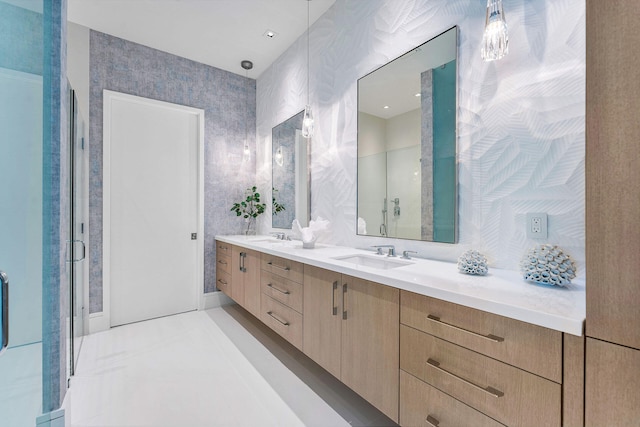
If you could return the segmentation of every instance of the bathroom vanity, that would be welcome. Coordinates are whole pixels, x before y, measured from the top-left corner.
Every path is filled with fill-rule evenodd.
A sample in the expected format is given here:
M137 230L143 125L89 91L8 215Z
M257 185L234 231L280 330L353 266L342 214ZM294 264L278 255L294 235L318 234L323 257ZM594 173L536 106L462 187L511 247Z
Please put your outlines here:
M301 242L282 241L265 236L216 236L218 288L317 363L396 422L403 426L473 425L478 426L578 425L572 414L582 414L582 400L571 397L583 392L583 327L585 315L585 287L579 280L564 288L541 287L524 282L517 272L492 269L487 276L469 276L458 273L456 264L429 260L392 258L369 251L319 244L313 250L303 249Z

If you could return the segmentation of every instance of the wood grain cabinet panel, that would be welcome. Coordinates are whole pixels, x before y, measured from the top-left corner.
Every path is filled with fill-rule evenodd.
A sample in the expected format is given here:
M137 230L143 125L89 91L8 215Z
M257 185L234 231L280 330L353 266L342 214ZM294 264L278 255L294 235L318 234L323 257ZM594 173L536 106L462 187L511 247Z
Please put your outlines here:
M342 342L341 380L348 386L396 422L398 418L399 367L399 289L348 276L343 276L343 311Z
M303 285L301 284L263 270L261 276L261 288L263 293L301 313L303 312Z
M217 276L216 287L226 295L231 298L231 275L224 271L218 269Z
M305 265L303 307L304 316L303 337L303 352L330 373L340 380L341 373L341 348L342 314L341 306L342 290L342 274L307 265Z
M513 426L561 426L561 385L533 374L401 324L400 330L401 336L401 369L421 379L451 396L506 425Z
M562 333L552 330L490 313L406 291L401 291L401 314L400 321L404 324L526 370L549 379L558 383L562 383Z
M231 246L231 294L230 296L235 302L244 307L244 273L242 270L244 248L236 246Z
M299 349L302 349L303 319L301 314L268 296L264 295L261 301L262 308L260 318L263 322L289 342Z
M470 427L504 427L504 425L444 393L424 382L401 370L400 375L400 425L407 427Z
M259 318L261 310L261 285L260 258L260 253L252 250L246 250L242 251L245 253L244 260L243 286L244 290L244 303L243 307L252 314Z
M304 319L303 352L394 421L398 421L399 365L399 290L394 288L343 275L339 273L306 265L304 272Z
M226 254L226 253L219 251L216 254L216 271L223 271L229 274L231 273L231 256Z
M586 338L586 369L585 426L640 426L640 351L590 338Z
M284 258L274 256L266 253L261 253L261 266L262 270L270 272L273 274L280 276L298 283L303 283L304 264Z

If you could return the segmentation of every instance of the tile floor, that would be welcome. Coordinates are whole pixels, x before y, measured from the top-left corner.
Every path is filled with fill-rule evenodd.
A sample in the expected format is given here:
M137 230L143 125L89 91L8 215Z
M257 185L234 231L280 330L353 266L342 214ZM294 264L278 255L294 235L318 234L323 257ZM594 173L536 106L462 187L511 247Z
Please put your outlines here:
M196 427L215 426L276 426L280 427L309 426L329 427L338 426L394 426L393 422L237 305L231 305L205 311L198 311L127 325L85 337L75 375L72 379L68 397L67 424L73 427L164 426Z

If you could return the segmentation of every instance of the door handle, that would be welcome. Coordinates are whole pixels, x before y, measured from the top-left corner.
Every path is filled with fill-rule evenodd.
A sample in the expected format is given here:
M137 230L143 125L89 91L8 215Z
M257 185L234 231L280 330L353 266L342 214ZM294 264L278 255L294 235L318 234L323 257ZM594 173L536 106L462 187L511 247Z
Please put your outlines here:
M0 354L7 348L9 339L9 281L8 277L6 273L0 270L0 281L2 300L2 314L1 318L2 328L2 339L0 345Z
M336 281L333 282L332 299L332 315L337 315L337 306L335 302L335 297L336 291L338 287L338 282Z
M86 248L85 244L83 240L69 240L66 242L72 244L70 245L74 245L79 242L82 246L82 257L78 259L71 259L66 262L74 263L79 262L84 260L86 256Z
M240 265L239 270L242 272L246 272L246 269L244 263L244 259L246 255L246 253L245 252L241 252L239 253L240 261Z
M343 310L343 314L342 316L343 320L347 320L347 310L345 302L345 298L347 291L347 283L343 284L342 302Z

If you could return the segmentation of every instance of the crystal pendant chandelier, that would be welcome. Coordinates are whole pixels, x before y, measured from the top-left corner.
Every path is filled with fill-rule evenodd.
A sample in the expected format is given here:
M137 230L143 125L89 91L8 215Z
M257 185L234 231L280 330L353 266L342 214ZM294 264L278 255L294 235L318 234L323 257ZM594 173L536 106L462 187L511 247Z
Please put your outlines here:
M310 23L310 6L309 2L312 0L307 0L307 21L308 25L307 30L307 103L305 107L303 118L302 129L302 136L305 138L310 138L313 136L314 128L314 121L309 99L310 97L309 81L310 79L310 45L309 41Z
M485 28L482 43L481 56L484 61L489 61L498 60L504 57L508 52L508 30L504 14L502 0L488 0L487 4Z

